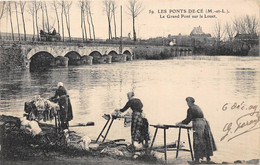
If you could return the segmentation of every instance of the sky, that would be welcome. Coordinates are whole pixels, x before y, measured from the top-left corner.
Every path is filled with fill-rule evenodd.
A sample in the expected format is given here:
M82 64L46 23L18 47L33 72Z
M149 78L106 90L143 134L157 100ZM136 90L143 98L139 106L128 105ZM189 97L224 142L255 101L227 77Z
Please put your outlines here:
M189 35L193 28L196 27L201 26L204 32L212 34L214 25L219 21L223 26L226 22L231 23L233 18L247 15L245 14L256 16L259 20L259 7L260 5L259 0L138 0L138 2L142 3L143 11L137 16L135 25L137 37L144 39L161 36L167 37L168 34L177 35L180 33L183 35ZM96 38L100 38L104 39L108 38L108 26L106 14L105 15L103 0L92 0L91 5L94 24L95 26ZM123 25L122 23L123 30L122 32L124 37L128 36L129 32L132 36L132 19L127 12L128 0L115 0L117 5L116 12L116 22L117 36L120 37L120 6L122 5L123 13L122 11ZM74 0L72 4L70 15L71 19L71 37L81 37L80 14L79 1ZM9 16L5 16L1 19L0 26L0 32L11 32ZM29 0L26 5L25 13L25 17L27 33L32 33L32 19L28 12ZM57 30L57 23L55 14L50 0L47 0L50 24L54 24ZM14 32L17 32L17 26L15 12L12 13L13 20ZM19 23L20 31L22 31L22 22ZM38 20L40 24L41 21L41 11ZM206 13L210 10L215 13ZM112 25L112 32L114 32L114 28ZM19 18L21 21L21 15L19 14ZM64 33L67 37L67 32Z

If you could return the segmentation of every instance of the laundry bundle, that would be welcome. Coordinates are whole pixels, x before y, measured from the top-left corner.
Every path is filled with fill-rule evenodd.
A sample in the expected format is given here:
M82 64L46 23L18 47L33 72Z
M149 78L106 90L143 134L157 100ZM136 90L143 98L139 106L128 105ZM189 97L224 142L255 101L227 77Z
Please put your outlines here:
M21 121L21 129L23 129L29 132L34 136L35 136L41 133L42 131L42 130L39 126L38 122L34 121L30 121L25 118L27 117L24 117L20 119Z
M39 120L48 121L52 121L55 116L56 114L57 116L57 112L59 109L59 105L56 103L50 101L37 95L38 96L34 96L30 101L26 102L25 103L24 111L28 114L28 119L32 120L36 120L41 121Z

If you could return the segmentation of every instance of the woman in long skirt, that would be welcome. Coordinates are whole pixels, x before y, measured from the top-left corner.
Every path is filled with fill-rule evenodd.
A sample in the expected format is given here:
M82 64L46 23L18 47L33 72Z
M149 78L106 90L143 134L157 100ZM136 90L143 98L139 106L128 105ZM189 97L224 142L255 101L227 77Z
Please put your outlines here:
M187 124L191 122L192 120L193 134L193 147L194 151L195 163L199 163L201 158L202 160L204 156L207 158L207 162L210 162L210 156L213 156L213 151L216 151L216 147L212 133L208 122L204 117L204 115L200 107L194 104L195 100L195 99L191 97L187 97L186 99L187 105L190 107L187 111L187 117L181 122L176 124Z
M127 92L128 101L125 106L121 109L120 108L120 112L124 112L129 108L131 108L133 112L132 113L131 133L131 138L133 146L135 147L134 142L141 143L146 147L148 147L148 141L150 140L148 131L148 127L149 125L147 119L145 118L144 117L142 113L143 112L142 107L143 109L143 105L140 99L136 98L134 98L134 94L133 92L129 92L128 94Z

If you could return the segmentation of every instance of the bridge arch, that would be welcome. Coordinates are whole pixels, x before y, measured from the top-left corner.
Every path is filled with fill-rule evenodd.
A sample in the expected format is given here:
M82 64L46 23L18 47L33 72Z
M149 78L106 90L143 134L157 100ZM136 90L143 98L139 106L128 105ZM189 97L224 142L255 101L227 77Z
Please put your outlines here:
M131 55L130 51L129 50L125 50L123 53L123 54L130 55Z
M64 56L64 57L68 57L69 58L68 65L80 65L81 63L81 57L79 53L75 51L71 51L67 52Z
M51 54L52 56L57 57L58 55L54 49L45 47L38 47L40 48L35 48L30 50L27 55L27 58L28 60L32 58L31 57L40 52L47 52Z
M49 68L55 65L55 57L53 55L46 51L42 51L38 52L32 56L31 55L30 60L29 67L31 71L36 71L36 70Z
M116 51L113 50L111 51L107 54L112 56L112 60L111 58L112 62L116 62L120 59L122 55L118 54Z
M102 56L102 54L98 51L94 51L92 52L88 55L93 57L93 64L97 64L100 63L100 59Z
M128 47L124 47L122 51L123 53L124 55L125 53L123 52L128 52L127 51L132 55L133 53L132 49Z
M118 55L119 54L115 51L113 50L109 52L108 55L112 55L110 56L114 55Z
M128 61L133 59L132 56L132 55L129 50L126 50L122 53L126 55L126 60Z

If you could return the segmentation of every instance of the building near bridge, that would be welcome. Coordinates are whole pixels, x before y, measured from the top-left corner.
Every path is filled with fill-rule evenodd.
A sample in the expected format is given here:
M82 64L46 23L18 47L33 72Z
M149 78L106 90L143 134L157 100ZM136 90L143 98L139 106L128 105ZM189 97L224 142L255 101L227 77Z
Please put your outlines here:
M216 41L214 37L210 36L212 35L208 33L204 33L201 26L197 26L199 27L194 27L190 34L191 35L183 35L180 33L177 35L173 35L169 34L168 37L162 37L150 38L145 41L156 45L175 46L185 46L198 47L206 45L212 46L215 42Z
M199 47L203 45L208 45L212 46L215 42L215 38L211 36L212 35L208 33L204 33L201 26L197 26L199 27L194 27L190 34L191 35L182 35L181 33L177 35L173 35L169 34L167 38L168 43L169 42L173 42L175 46L176 45L188 46Z

